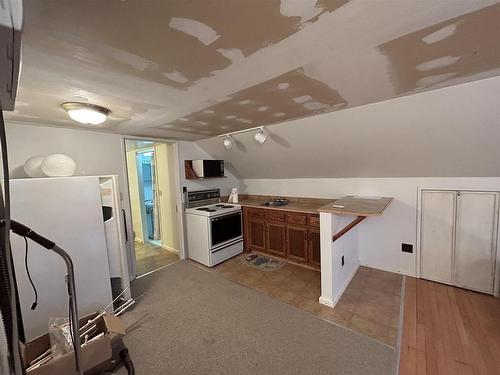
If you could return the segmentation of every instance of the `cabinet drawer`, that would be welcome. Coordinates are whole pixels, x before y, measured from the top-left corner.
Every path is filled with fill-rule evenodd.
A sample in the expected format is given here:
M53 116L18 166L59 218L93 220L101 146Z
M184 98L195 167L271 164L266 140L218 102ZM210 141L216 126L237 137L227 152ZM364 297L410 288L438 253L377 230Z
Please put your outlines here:
M311 215L309 218L309 225L310 227L319 228L320 226L320 220L319 215Z
M247 211L248 216L251 217L256 217L265 218L265 209L255 208L248 208Z
M287 223L295 225L299 225L306 226L307 224L307 215L303 214L293 213L287 213Z
M280 222L284 222L285 220L285 212L281 211L273 210L267 210L267 218L269 221Z

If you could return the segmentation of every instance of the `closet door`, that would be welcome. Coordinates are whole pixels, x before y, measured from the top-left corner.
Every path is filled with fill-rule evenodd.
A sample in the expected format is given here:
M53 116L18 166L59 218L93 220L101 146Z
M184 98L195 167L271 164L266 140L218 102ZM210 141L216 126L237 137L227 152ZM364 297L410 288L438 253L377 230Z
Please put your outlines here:
M457 199L457 210L454 276L456 286L491 294L493 293L496 234L496 217L498 194L493 192L459 192Z
M421 202L421 244L420 248L421 254L421 277L427 279L444 283L453 284L453 278L452 272L453 266L454 231L456 191L423 191Z

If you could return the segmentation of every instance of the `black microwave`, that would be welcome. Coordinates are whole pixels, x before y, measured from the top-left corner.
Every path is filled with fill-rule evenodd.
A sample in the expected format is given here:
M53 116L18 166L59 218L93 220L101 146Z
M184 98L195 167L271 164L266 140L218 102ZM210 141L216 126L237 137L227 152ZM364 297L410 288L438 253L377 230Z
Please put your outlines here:
M197 176L201 178L212 177L219 177L224 176L224 160L193 160L192 165L193 169Z

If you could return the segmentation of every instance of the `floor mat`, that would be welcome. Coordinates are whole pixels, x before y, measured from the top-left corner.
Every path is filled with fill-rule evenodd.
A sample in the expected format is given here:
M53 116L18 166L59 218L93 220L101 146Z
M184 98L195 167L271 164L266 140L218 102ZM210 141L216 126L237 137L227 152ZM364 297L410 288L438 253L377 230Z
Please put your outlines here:
M270 257L255 253L251 253L247 255L242 257L241 258L242 262L247 265L258 269L262 271L275 271L281 268L286 262L281 260L275 259Z

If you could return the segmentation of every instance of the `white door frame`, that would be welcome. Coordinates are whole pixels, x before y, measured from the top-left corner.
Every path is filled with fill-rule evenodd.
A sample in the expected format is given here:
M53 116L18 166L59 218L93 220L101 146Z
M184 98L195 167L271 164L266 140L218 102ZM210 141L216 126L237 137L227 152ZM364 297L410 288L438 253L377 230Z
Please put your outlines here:
M416 260L415 264L416 270L415 274L417 278L421 278L421 232L422 214L421 210L422 206L422 193L425 191L449 191L484 192L500 193L499 188L475 188L455 186L448 186L444 187L417 187L417 218L416 223L417 227L416 250ZM496 241L495 246L496 250L495 263L494 288L493 295L498 298L500 295L500 251L498 248L500 244L500 235L499 212L497 209L496 218Z
M145 245L148 241L147 215L145 205L145 200L144 187L142 183L144 177L143 174L142 165L140 165L138 158L138 154L144 152L152 151L154 154L154 148L147 147L147 148L136 150L135 159L137 170L139 188L139 192L141 203L140 209L141 213L142 230L142 234L144 241Z
M185 231L184 227L183 212L181 185L181 180L179 159L179 145L178 141L168 139L149 137L129 136L121 135L121 141L123 168L123 175L125 176L124 187L126 190L126 198L124 195L124 201L129 219L127 222L127 229L130 234L129 241L132 237L133 231L131 216L131 208L129 188L129 182L126 155L126 140L137 140L148 141L172 144L174 148L173 150L174 160L174 179L176 187L176 206L180 245L179 254L180 259L185 259L186 257L184 235ZM131 245L127 248L128 252L127 256L131 271L131 279L136 279L136 263L134 243L132 238Z

